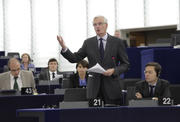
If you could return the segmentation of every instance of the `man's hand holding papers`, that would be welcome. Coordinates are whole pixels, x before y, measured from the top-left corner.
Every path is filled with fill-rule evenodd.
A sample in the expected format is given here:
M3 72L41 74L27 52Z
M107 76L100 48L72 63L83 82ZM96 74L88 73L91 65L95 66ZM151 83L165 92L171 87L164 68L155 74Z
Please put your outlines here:
M99 63L96 64L96 65L88 69L88 72L91 72L103 74L105 72L106 72L104 68L99 65Z
M89 72L99 73L102 74L106 76L111 76L114 72L114 68L109 69L105 70L102 66L100 66L98 62L96 65L88 69L88 73Z

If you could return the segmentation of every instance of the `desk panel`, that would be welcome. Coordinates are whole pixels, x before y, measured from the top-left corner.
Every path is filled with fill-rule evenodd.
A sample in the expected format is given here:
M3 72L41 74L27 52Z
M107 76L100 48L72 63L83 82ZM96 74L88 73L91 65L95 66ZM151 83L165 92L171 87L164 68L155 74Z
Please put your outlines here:
M58 106L60 101L63 101L63 95L29 95L25 96L0 96L0 122L7 122L5 121L12 122L10 121L16 122L16 109L34 108L40 108L44 106L52 105L56 105Z
M180 107L116 107L118 108L112 107L108 107L110 108L97 108L77 109L21 109L17 110L17 116L25 117L33 117L33 112L36 117L38 116L42 118L40 120L44 119L42 120L45 122L94 122L142 122L179 122L180 120Z
M61 87L61 85L37 85L36 88L38 93L43 93L50 94L54 94L54 90L58 88L60 89Z

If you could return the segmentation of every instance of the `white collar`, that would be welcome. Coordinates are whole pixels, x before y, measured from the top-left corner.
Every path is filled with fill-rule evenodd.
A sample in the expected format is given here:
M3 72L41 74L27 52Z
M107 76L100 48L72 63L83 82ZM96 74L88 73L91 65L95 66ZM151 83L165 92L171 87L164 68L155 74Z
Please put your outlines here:
M157 82L153 83L155 84L148 83L148 85L155 86L156 86Z
M10 71L10 78L13 79L14 79L14 77L11 73ZM21 70L18 75L18 78L20 78Z
M57 71L53 72L49 70L50 75L51 74L53 73L57 74Z
M103 38L103 40L107 40L108 36L107 32L103 37L101 37L97 35L97 39L100 40L98 39Z

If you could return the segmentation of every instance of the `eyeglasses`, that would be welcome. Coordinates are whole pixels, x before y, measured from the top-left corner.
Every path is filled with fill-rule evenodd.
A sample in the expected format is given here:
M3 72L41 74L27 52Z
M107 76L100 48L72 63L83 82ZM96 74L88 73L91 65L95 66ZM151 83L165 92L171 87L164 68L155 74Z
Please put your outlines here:
M101 22L99 23L93 23L93 26L97 26L97 25L101 26L106 23Z
M153 74L153 71L144 71L144 75L145 74L149 73L147 74Z
M12 72L20 71L20 68L16 69L9 70Z

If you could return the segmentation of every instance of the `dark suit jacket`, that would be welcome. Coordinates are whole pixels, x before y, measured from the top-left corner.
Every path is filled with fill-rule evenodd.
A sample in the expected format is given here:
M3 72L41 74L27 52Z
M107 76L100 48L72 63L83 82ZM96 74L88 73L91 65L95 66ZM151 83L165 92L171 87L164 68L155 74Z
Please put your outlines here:
M123 73L128 70L129 63L127 54L125 50L125 48L121 40L117 38L110 35L108 35L106 46L104 54L104 58L102 62L101 63L100 55L98 47L98 41L96 36L95 36L84 41L83 46L77 51L79 52L72 53L69 49L65 52L61 52L61 53L68 61L72 63L76 63L87 57L89 62L89 66L90 68L98 63L105 69L114 68L115 68L115 71L113 75L109 77L105 76L101 76L100 74L94 73L90 73L88 78L87 91L87 97L88 99L95 98L97 97L100 87L100 77L102 77L103 85L104 83L104 88L109 99L120 99L121 97L121 89L119 79L120 74ZM120 61L120 65L118 65L119 63ZM113 60L112 58L113 56Z
M82 86L79 85L79 76L78 73L74 74L70 76L70 84L72 84L72 86L73 88L82 88ZM88 74L87 73L85 78L86 78L86 82L88 81ZM86 84L87 84L87 83Z
M128 47L127 40L122 40L124 44L125 47L127 48Z
M46 69L42 69L39 76L39 80L44 80L45 81L50 80L50 76L49 69L47 67ZM57 71L57 74L63 74L61 72Z
M157 98L162 97L170 97L170 95L169 82L167 80L159 79L157 82L154 93L154 97L159 97ZM140 92L141 93L143 98L147 98L151 96L148 95L150 94L149 91L149 87L148 83L144 80L142 81L140 81L136 83L136 92Z

